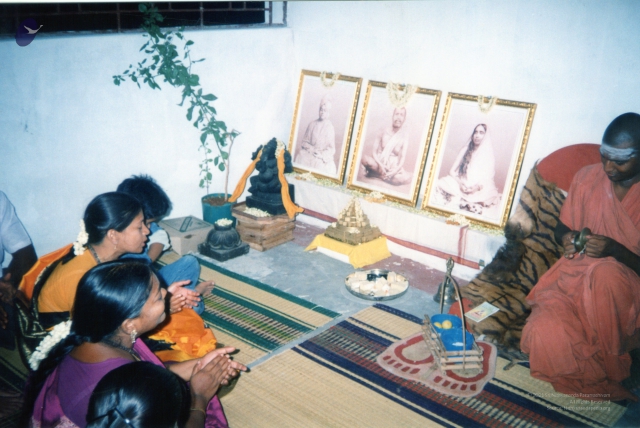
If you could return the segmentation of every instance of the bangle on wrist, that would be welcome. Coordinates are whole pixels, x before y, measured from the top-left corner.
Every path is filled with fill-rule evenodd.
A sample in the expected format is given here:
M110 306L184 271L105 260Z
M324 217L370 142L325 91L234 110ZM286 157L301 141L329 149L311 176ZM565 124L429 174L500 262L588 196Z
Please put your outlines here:
M203 409L197 408L190 408L190 412L193 411L197 411L202 413L205 417L206 419L206 413Z

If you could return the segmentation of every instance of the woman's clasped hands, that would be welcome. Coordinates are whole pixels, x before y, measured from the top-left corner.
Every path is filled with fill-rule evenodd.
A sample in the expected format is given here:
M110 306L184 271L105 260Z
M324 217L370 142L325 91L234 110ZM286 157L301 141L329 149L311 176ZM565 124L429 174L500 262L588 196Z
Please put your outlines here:
M231 379L239 375L240 372L247 371L247 366L232 360L229 354L236 350L232 347L225 347L214 350L208 353L204 356L194 365L191 376L190 382L192 393L192 402L208 403L215 394L221 385L228 385Z
M196 306L201 300L201 296L199 292L183 287L191 282L187 280L185 281L178 281L171 284L167 289L169 296L169 300L170 312L171 314L179 312L185 307L192 308ZM213 288L213 281L209 281L210 285L209 290ZM201 283L199 287L207 284Z

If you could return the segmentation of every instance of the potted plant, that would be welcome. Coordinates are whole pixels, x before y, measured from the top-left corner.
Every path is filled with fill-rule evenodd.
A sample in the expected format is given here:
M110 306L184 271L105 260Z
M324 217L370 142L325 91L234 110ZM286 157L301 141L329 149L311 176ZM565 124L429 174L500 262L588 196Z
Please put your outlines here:
M192 60L191 55L191 46L195 43L189 39L185 41L184 28L174 31L163 31L158 25L164 20L156 7L148 3L141 3L138 8L143 14L143 36L148 39L139 50L145 52L145 58L135 66L131 65L122 74L113 76L114 84L118 86L128 78L140 88L142 83L153 89L161 89L159 82L163 81L173 87L181 90L183 96L178 106L187 106L186 118L200 131L200 143L199 148L203 153L204 158L200 164L200 179L199 186L206 189L206 195L202 197L203 219L214 224L219 218L231 218L231 203L229 203L228 183L231 151L235 138L241 133L235 130L228 131L225 122L217 119L215 108L210 104L217 99L213 94L203 93L198 75L192 72L192 66L205 59ZM208 193L215 169L225 172L224 193ZM184 46L180 49L176 44L183 42Z

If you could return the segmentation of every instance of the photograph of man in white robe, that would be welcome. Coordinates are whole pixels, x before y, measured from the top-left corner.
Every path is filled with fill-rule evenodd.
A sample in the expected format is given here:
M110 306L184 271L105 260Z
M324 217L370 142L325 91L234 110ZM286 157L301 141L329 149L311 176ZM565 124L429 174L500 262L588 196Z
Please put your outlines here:
M336 175L337 171L336 165L334 160L335 150L336 133L330 118L332 103L331 97L327 94L321 99L319 109L318 118L309 123L302 139L300 150L294 160L295 162L307 167L320 171L327 175Z
M364 155L362 161L361 166L365 177L377 177L390 184L397 186L411 182L411 177L404 168L408 148L409 144L408 139L408 134L403 127L406 119L406 108L401 108L395 108L393 112L391 125L382 129L376 138L375 142L375 146L371 155Z

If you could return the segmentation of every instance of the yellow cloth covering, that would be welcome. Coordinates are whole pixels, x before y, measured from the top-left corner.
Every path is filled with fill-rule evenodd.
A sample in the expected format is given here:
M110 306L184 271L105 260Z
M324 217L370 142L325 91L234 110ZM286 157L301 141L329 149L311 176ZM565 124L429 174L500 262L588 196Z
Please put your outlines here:
M386 237L382 236L366 243L356 245L352 245L332 239L322 234L316 236L312 242L304 251L314 250L318 247L322 247L348 256L351 264L356 268L360 268L374 263L392 256L388 249Z
M229 199L229 202L235 202L240 197L244 190L246 185L246 181L253 172L257 163L260 159L262 151L262 148L258 153L255 160L253 160L239 181L232 195Z
M304 209L296 205L292 202L289 194L289 190L288 183L284 176L284 156L285 150L282 150L279 155L277 159L278 172L279 180L281 184L281 189L282 201L285 208L289 217L290 218L294 218L296 213L304 212Z

